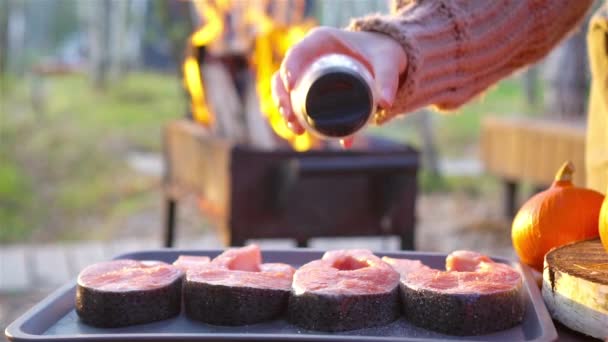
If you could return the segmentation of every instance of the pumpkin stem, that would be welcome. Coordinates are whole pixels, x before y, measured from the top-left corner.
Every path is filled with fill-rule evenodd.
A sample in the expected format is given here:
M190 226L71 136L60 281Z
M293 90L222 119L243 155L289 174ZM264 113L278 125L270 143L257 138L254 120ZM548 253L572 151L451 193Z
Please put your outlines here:
M575 172L575 168L573 163L570 161L566 161L561 167L556 174L555 179L555 181L567 181L571 182L573 178L573 173Z

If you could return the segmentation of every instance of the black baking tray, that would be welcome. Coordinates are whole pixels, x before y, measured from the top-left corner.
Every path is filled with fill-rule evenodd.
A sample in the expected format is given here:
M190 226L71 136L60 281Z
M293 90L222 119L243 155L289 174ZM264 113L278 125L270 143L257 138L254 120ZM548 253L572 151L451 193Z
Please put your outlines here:
M268 341L288 340L295 341L427 341L449 340L470 341L552 341L557 339L557 333L529 269L516 262L494 257L495 261L510 264L521 272L524 281L523 285L526 303L526 311L523 322L515 327L492 334L477 336L450 336L423 329L412 325L402 318L386 326L345 332L331 333L304 330L290 324L283 320L278 320L252 325L236 327L215 326L189 320L183 313L175 318L158 322L127 327L107 329L88 326L79 320L74 310L75 280L58 289L8 326L4 332L10 341L249 341L253 340ZM263 250L263 262L282 262L298 267L307 262L322 257L323 251L307 249L292 249L288 250ZM171 263L181 254L215 257L222 250L186 250L162 249L128 253L115 257L142 260L158 260ZM446 254L404 251L389 253L375 253L380 256L416 259L431 267L444 269Z

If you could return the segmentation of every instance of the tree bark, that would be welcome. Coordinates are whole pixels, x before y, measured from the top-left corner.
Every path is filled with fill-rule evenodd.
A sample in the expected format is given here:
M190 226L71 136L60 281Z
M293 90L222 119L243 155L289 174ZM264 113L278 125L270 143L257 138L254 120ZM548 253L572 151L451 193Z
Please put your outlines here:
M182 79L182 64L184 60L186 48L188 46L190 34L194 33L195 27L193 20L194 16L193 6L192 2L182 1L160 1L154 5L159 20L164 30L167 34L167 37L171 46L171 52L175 62L177 75Z
M11 0L0 0L0 75L3 75L7 70L8 48L8 26L11 9Z
M528 69L524 74L522 79L524 91L528 107L533 108L538 104L539 100L539 94L536 86L538 81L539 76L538 67L534 66Z
M548 73L548 86L546 90L546 109L550 115L565 118L578 118L585 117L589 86L589 76L586 50L586 29L583 28L567 40L551 55Z
M106 88L108 81L108 75L110 60L110 16L112 4L111 0L96 0L98 1L86 2L87 10L87 24L89 33L90 49L90 75L93 86L97 89L101 90Z
M421 136L422 163L425 169L427 169L433 177L440 178L441 174L439 166L438 156L433 127L431 117L432 113L427 110L421 110L415 114L416 116L416 124Z
M146 28L146 22L145 22L147 10L149 4L147 0L132 0L130 3L128 18L128 39L127 44L132 47L131 53L128 57L127 63L127 68L138 67L141 63L142 55L142 48L143 38Z
M126 71L127 56L131 48L127 39L127 31L128 11L130 4L130 0L111 0L111 5L109 13L109 58L108 65L109 79L112 81L116 81L122 77Z

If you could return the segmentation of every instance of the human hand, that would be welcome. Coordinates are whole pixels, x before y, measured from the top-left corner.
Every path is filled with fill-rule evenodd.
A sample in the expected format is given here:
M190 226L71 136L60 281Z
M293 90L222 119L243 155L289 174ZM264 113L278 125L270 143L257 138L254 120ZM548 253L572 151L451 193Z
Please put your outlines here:
M401 46L389 36L383 34L370 32L355 32L327 27L320 27L310 31L300 42L290 48L283 61L280 70L273 75L272 84L272 91L274 100L289 129L296 134L303 134L305 130L298 122L291 105L290 93L300 78L312 62L324 55L333 54L341 54L349 56L357 60L368 68L374 79L376 90L378 94L378 105L382 108L387 109L391 107L395 99L400 75L405 69L407 65L407 57ZM340 141L344 147L352 146L352 138Z

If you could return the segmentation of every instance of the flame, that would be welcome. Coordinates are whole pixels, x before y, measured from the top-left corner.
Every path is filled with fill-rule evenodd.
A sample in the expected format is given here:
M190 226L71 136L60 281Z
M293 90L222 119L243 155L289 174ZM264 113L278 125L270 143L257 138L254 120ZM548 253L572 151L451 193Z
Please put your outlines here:
M205 22L198 30L191 35L190 40L192 46L202 47L207 45L220 38L224 30L224 26L222 18L222 14L229 9L229 0L223 0L211 1L203 0L192 0L197 12ZM184 83L190 94L191 98L191 108L195 120L203 125L208 126L213 125L213 116L206 102L204 87L201 77L201 71L197 60L191 53L186 58L183 64Z
M260 107L261 111L266 117L271 127L276 134L289 142L296 151L305 151L310 149L314 143L311 135L307 132L301 135L296 135L286 127L281 115L273 100L271 92L271 82L272 76L280 67L281 60L289 48L294 44L303 38L307 31L315 25L311 22L306 22L302 24L288 27L282 27L277 25L273 25L266 16L265 20L261 20L261 30L256 37L253 58L253 65L255 66L257 83L256 86L260 102ZM251 16L256 16L253 12Z
M191 99L191 107L194 118L196 121L206 126L210 126L213 122L213 117L206 103L204 90L198 61L192 56L188 56L184 62L183 67L184 81L186 86L189 91Z
M302 135L296 135L287 128L272 98L271 89L272 74L279 69L281 61L289 48L303 38L306 33L315 25L314 21L296 18L297 24L291 25L275 20L265 12L267 1L259 1L248 7L243 18L245 26L250 26L254 28L255 34L251 64L254 69L256 78L256 90L258 94L260 110L265 116L270 126L276 135L289 142L295 151L305 151L311 149L316 142L314 138L307 132ZM198 13L204 20L205 24L192 34L190 39L193 46L206 46L221 38L225 29L223 19L226 13L235 7L233 1L227 0L193 0ZM190 56L185 61L183 66L186 86L192 97L192 112L197 121L207 126L213 123L213 114L206 104L203 85L200 75L200 69L196 58ZM303 2L298 2L299 10L294 15L303 14Z
M229 0L193 0L197 13L204 19L205 24L198 29L191 37L191 41L194 46L205 46L218 39L222 34L224 30L223 15L225 13L231 8Z

